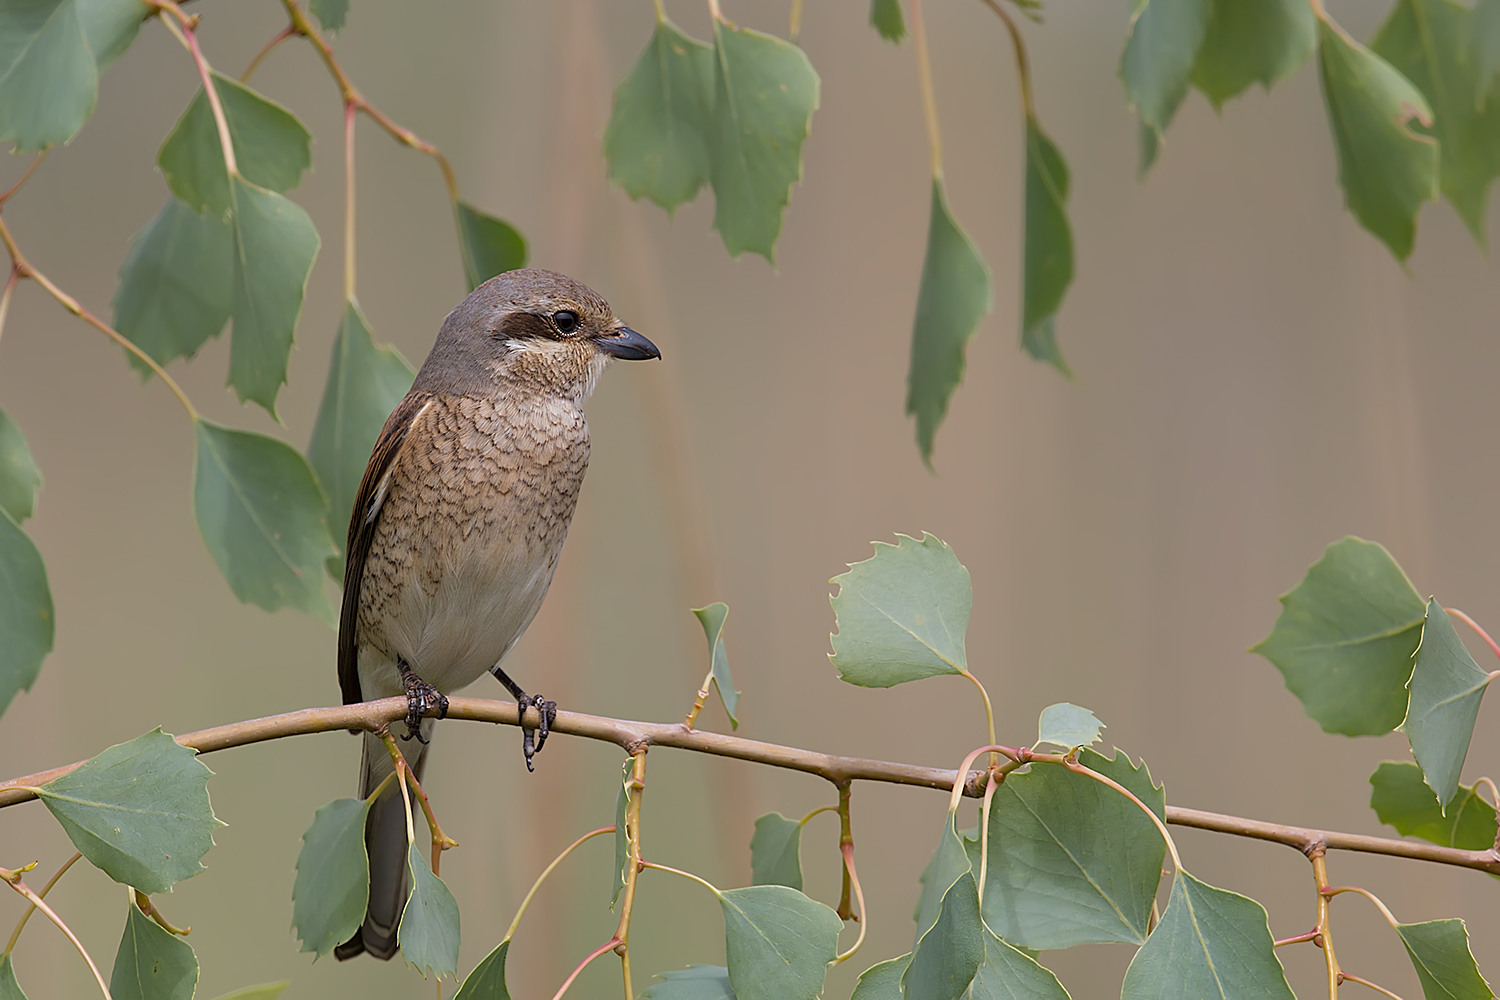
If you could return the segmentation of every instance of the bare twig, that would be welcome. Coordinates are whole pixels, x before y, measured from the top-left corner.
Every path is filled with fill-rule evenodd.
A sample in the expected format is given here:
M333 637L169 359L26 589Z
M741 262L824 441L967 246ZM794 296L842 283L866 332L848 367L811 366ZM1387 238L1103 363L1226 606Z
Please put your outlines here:
M105 999L112 1000L108 987L93 960L77 937L68 926L48 904L35 892L26 885L22 876L29 867L14 871L0 868L0 881L4 881L16 892L27 899L66 935L87 963Z

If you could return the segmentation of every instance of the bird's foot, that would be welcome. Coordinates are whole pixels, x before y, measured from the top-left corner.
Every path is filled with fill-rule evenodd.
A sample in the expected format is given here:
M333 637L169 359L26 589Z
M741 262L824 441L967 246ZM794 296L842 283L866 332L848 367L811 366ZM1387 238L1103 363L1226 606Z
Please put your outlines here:
M523 693L517 697L520 716L524 719L527 708L533 707L537 709L540 717L540 727L533 729L522 725L523 751L528 771L534 771L533 757L540 752L550 732L556 716L557 706L555 701L545 699L540 695L527 696Z
M449 707L449 702L446 696L421 678L403 660L398 662L398 667L408 701L408 711L405 722L408 731L403 740L415 739L424 744L430 742L420 734L421 721L432 709L437 708L437 719L445 718Z

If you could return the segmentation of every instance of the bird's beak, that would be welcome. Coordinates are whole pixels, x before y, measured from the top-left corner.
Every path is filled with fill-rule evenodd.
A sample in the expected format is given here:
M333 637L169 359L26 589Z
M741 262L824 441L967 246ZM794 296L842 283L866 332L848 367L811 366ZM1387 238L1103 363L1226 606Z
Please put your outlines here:
M595 342L599 351L617 359L634 361L661 358L660 351L650 340L641 334L627 327L620 327L609 336L597 338Z

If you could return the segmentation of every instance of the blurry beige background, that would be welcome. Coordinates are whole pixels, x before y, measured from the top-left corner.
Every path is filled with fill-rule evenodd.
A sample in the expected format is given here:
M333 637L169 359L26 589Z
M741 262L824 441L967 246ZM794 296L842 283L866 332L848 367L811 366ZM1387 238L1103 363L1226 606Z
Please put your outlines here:
M861 2L809 3L802 39L824 87L774 269L758 258L729 261L713 231L710 192L672 218L607 187L599 144L613 89L652 29L651 4L356 1L336 49L369 99L450 153L469 198L524 230L536 264L579 275L664 350L660 366L616 366L591 404L594 463L553 593L508 669L572 710L678 720L705 668L702 634L686 608L723 598L747 737L951 767L984 736L981 707L962 679L937 679L891 693L842 686L828 664L829 579L894 532L933 531L952 543L974 576L970 661L994 694L1002 740L1029 742L1041 707L1065 699L1094 708L1114 743L1146 758L1173 803L1378 834L1365 780L1381 759L1406 756L1401 738L1353 740L1321 735L1266 662L1243 651L1271 629L1283 593L1332 540L1352 532L1387 543L1423 592L1500 625L1494 429L1500 414L1500 281L1446 204L1424 210L1416 254L1405 271L1345 213L1313 64L1269 96L1258 88L1214 115L1200 95L1189 97L1152 174L1136 179L1135 128L1116 75L1125 8L1054 0L1043 26L1029 26L1041 118L1071 164L1077 276L1057 325L1076 383L1024 358L1017 343L1022 151L1014 68L1001 27L978 3L929 3L951 205L995 271L997 307L975 340L929 475L901 407L929 194L913 50L880 42ZM171 733L338 700L332 630L292 612L268 615L232 599L190 520L191 434L163 387L138 384L116 348L23 285L0 344L0 403L21 423L47 479L32 531L49 565L58 618L56 651L0 724L0 769L7 777L78 759L160 724ZM310 961L289 931L294 858L316 807L355 788L356 740L334 733L213 755L211 792L224 821L206 871L161 901L172 921L193 925L204 997L284 976L289 998L433 996L401 963ZM611 821L619 751L559 736L528 777L513 729L443 725L428 782L458 849L442 866L462 905L465 971L494 946L530 880L568 839ZM166 197L153 154L197 85L189 61L157 25L106 75L97 115L11 205L7 218L35 264L102 313L128 243ZM360 124L359 298L378 335L420 363L444 314L464 294L451 219L435 166ZM338 317L341 184L337 93L306 45L287 44L254 81L315 130L317 167L296 193L324 234L277 427L224 390L227 340L175 372L212 418L307 442ZM751 820L772 808L796 816L834 797L819 780L665 750L651 753L644 838L648 856L730 886L747 882ZM865 953L830 974L828 996L846 998L860 969L909 949L918 877L943 817L939 793L860 784L854 798L856 841L872 917ZM610 934L608 843L571 861L521 929L509 962L516 997L549 996L579 957ZM1332 877L1372 887L1407 921L1463 915L1491 978L1500 974L1500 889L1474 873L1338 854ZM1315 918L1309 866L1289 849L1181 830L1178 839L1196 875L1264 901L1278 937L1303 932ZM685 881L647 872L633 937L638 991L656 970L723 961L722 927L714 901ZM1413 997L1418 986L1403 953L1370 908L1352 897L1336 905L1338 951L1347 968ZM107 969L124 919L125 892L80 867L53 899ZM208 57L233 73L283 24L278 4L202 2ZM88 973L53 928L33 920L16 961L32 998L88 996ZM72 849L42 806L0 813L0 863L58 865ZM1076 998L1114 996L1130 949L1103 946L1044 956ZM837 897L836 823L820 816L803 839L809 892ZM1482 715L1465 778L1500 771L1495 704ZM738 22L784 34L787 4L728 0ZM618 961L607 957L579 979L573 997L619 996ZM1295 988L1317 993L1321 955L1305 945L1283 953ZM1351 1L1332 8L1358 37L1369 37L1380 11ZM702 5L674 1L669 12L693 35L709 33ZM20 905L0 900L0 926L9 928Z

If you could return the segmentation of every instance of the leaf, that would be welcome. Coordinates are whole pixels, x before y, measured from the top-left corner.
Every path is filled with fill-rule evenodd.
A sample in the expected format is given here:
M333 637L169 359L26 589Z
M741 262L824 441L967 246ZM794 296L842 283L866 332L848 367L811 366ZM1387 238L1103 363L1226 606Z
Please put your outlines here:
M1196 1000L1207 996L1295 1000L1274 950L1265 909L1252 899L1207 885L1183 870L1178 872L1161 922L1126 969L1121 1000Z
M605 131L603 147L610 180L620 186L632 199L648 198L669 212L694 198L710 177L709 135L714 103L714 56L712 47L682 33L673 23L662 18L630 74L616 88L611 116Z
M1158 135L1166 130L1187 92L1190 77L1206 32L1212 0L1136 0L1126 36L1126 46L1121 58L1119 73L1124 84L1127 102L1136 112L1142 125Z
M923 887L914 917L917 923L914 945L929 931L939 918L944 898L948 890L960 879L971 872L971 864L965 845L956 828L956 815L949 812L945 817L940 841L920 879Z
M899 0L871 0L870 23L877 31L883 39L894 44L899 44L906 34L903 12Z
M346 534L338 529L350 518L358 486L384 422L412 385L415 372L392 346L377 347L357 303L348 300L339 326L322 400L306 456L329 499L330 534L338 553L327 562L329 573L338 581L343 581Z
M28 1000L16 979L11 953L0 954L0 1000Z
M736 1000L736 994L731 986L727 968L718 966L694 965L685 969L668 971L657 974L662 982L652 984L641 996L641 1000Z
M487 280L501 273L523 267L527 259L527 244L519 232L507 223L475 208L466 202L460 200L454 202L462 262L470 291Z
M710 666L714 684L719 694L733 729L738 729L737 708L739 693L734 687L722 633L729 608L722 602L716 602L703 608L691 609L702 625L710 648Z
M272 983L262 984L242 988L220 996L215 1000L277 1000L289 985L289 981L281 981Z
M954 1000L964 992L985 957L985 945L975 875L966 870L944 893L939 916L930 929L919 938L900 983L905 1000Z
M12 418L0 409L0 508L19 524L34 513L36 496L42 484L42 477L23 434Z
M408 848L408 862L411 874L411 890L401 917L398 938L403 960L426 978L429 971L440 978L445 975L456 977L460 938L460 918L456 901L445 883L431 871L426 858L419 846L413 842Z
M1051 364L1066 376L1071 373L1056 344L1054 324L1056 314L1073 276L1073 256L1071 232L1064 208L1069 188L1069 172L1063 157L1031 114L1026 119L1027 162L1025 196L1025 232L1022 319L1022 346L1032 358Z
M1426 997L1432 1000L1487 1000L1495 995L1479 970L1469 945L1466 926L1461 919L1444 919L1412 924L1399 924L1395 927L1408 952Z
M830 657L842 680L864 687L885 687L942 674L960 674L966 671L965 635L973 599L969 573L946 543L927 532L921 540L897 533L897 545L874 541L875 556L851 565L849 571L831 580L839 585L839 594L830 598L839 632L829 636L834 650Z
M633 759L627 757L622 766L622 782L617 792L614 843L615 861L614 865L615 881L611 898L612 910L626 882L626 872L630 862L630 841L627 822L631 780L633 771Z
M151 10L137 0L77 0L77 10L87 43L95 58L98 72L102 74L133 42L143 21Z
M1069 1000L1069 995L1051 971L1039 965L1033 957L997 937L989 928L983 928L984 960L975 973L969 992L965 996L965 1000Z
M1058 766L1034 765L1028 772L1010 774L994 795L990 813L988 862L983 903L985 923L1006 942L1038 949L1058 949L1089 942L1145 943L1165 854L1165 845L1153 822L1132 801L1100 782ZM1165 811L1165 792L1153 782L1144 763L1136 767L1122 751L1108 758L1086 749L1078 756L1081 763L1125 786L1161 817Z
M799 856L801 823L774 812L759 817L755 822L755 830L750 845L752 857L752 885L782 885L801 891L803 882Z
M201 216L173 197L135 240L119 274L119 287L112 302L116 328L163 366L180 357L191 357L210 339L222 333L234 310L234 233L230 224L212 216ZM138 371L147 376L151 369L129 352L126 359Z
M199 965L192 948L184 939L165 930L131 904L110 981L110 993L113 1000L192 1000L199 976Z
M1257 81L1268 89L1275 83L1292 75L1312 53L1317 39L1315 18L1310 5L1300 0L1211 0L1204 36L1191 72L1192 83L1218 108Z
M1044 708L1039 718L1038 743L1048 743L1070 749L1088 746L1098 741L1105 726L1091 711L1068 703L1060 703Z
M1496 814L1493 806L1478 795L1473 786L1459 786L1459 795L1449 803L1445 813L1432 789L1425 783L1422 770L1415 763L1386 761L1381 763L1369 779L1373 789L1370 803L1381 823L1392 826L1403 836L1415 836L1443 846L1469 850L1481 850L1493 846L1496 834Z
M716 18L714 25L715 90L712 127L709 133L710 175L716 200L714 224L732 258L746 251L757 253L774 263L774 246L781 229L783 213L790 200L790 186L802 177L801 148L809 132L811 115L819 103L819 78L802 50L789 42L749 29L737 29Z
M38 788L37 792L82 855L116 881L150 895L170 890L174 884L205 870L200 860L213 845L213 827L222 825L213 812L206 785L211 773L191 749L181 746L159 727L131 741L112 746L78 768Z
M288 360L305 289L321 241L307 212L282 196L235 177L232 185L234 234L233 259L233 326L229 379L242 402L248 399L260 404L277 420L275 405L280 386L286 382Z
M1272 662L1283 673L1287 687L1325 731L1347 735L1379 735L1392 731L1406 714L1408 682L1427 607L1390 554L1380 545L1350 536L1332 544L1293 590L1279 598L1284 607L1270 636L1250 649Z
M336 799L317 810L314 821L305 833L296 864L297 873L292 894L294 904L293 925L301 942L301 951L311 952L320 957L329 953L358 929L364 918L369 892L369 866L364 834L371 801L357 798Z
M788 887L767 885L725 890L718 893L725 922L727 963L730 980L738 1000L813 1000L821 994L827 967L837 954L838 936L844 925L834 910Z
M311 167L311 134L291 112L235 80L213 72L211 77L225 113L240 177L258 187L280 194L297 186L304 171ZM235 208L218 129L206 93L201 87L159 149L157 162L175 196L198 213L224 218Z
M0 509L0 634L6 638L0 645L0 716L4 713L17 693L31 688L39 673L41 663L53 647L55 622L54 611L44 563L35 545L6 510Z
M990 271L971 240L954 221L947 206L941 180L934 177L928 238L914 321L906 413L917 417L916 436L924 462L930 467L935 433L945 418L949 401L964 374L966 345L976 333L979 322L993 307Z
M1410 706L1399 729L1408 736L1414 757L1424 772L1424 779L1445 806L1458 792L1458 782L1470 742L1482 697L1491 677L1478 667L1458 636L1447 613L1434 599L1428 603L1426 622L1416 654L1410 684Z
M1500 0L1476 0L1473 9L1471 25L1472 29L1469 57L1473 66L1475 82L1475 107L1482 109L1487 106L1489 98L1493 97L1500 78Z
M505 968L510 939L506 937L479 963L464 980L453 1000L511 1000L505 981Z
M1332 132L1335 138L1346 204L1362 225L1384 242L1397 258L1404 261L1413 248L1416 214L1422 203L1437 195L1439 176L1438 143L1410 128L1413 122L1430 127L1434 116L1422 94L1394 68L1332 24L1319 21L1320 75Z
M908 954L881 962L867 969L860 975L851 1000L903 1000L901 981L912 957Z
M336 619L324 586L323 563L334 552L326 522L326 500L307 461L287 444L266 436L222 427L199 418L195 422L194 514L206 545L237 598L270 611L287 605L331 623Z
M350 0L310 0L309 9L324 30L330 33L336 33L345 26Z

